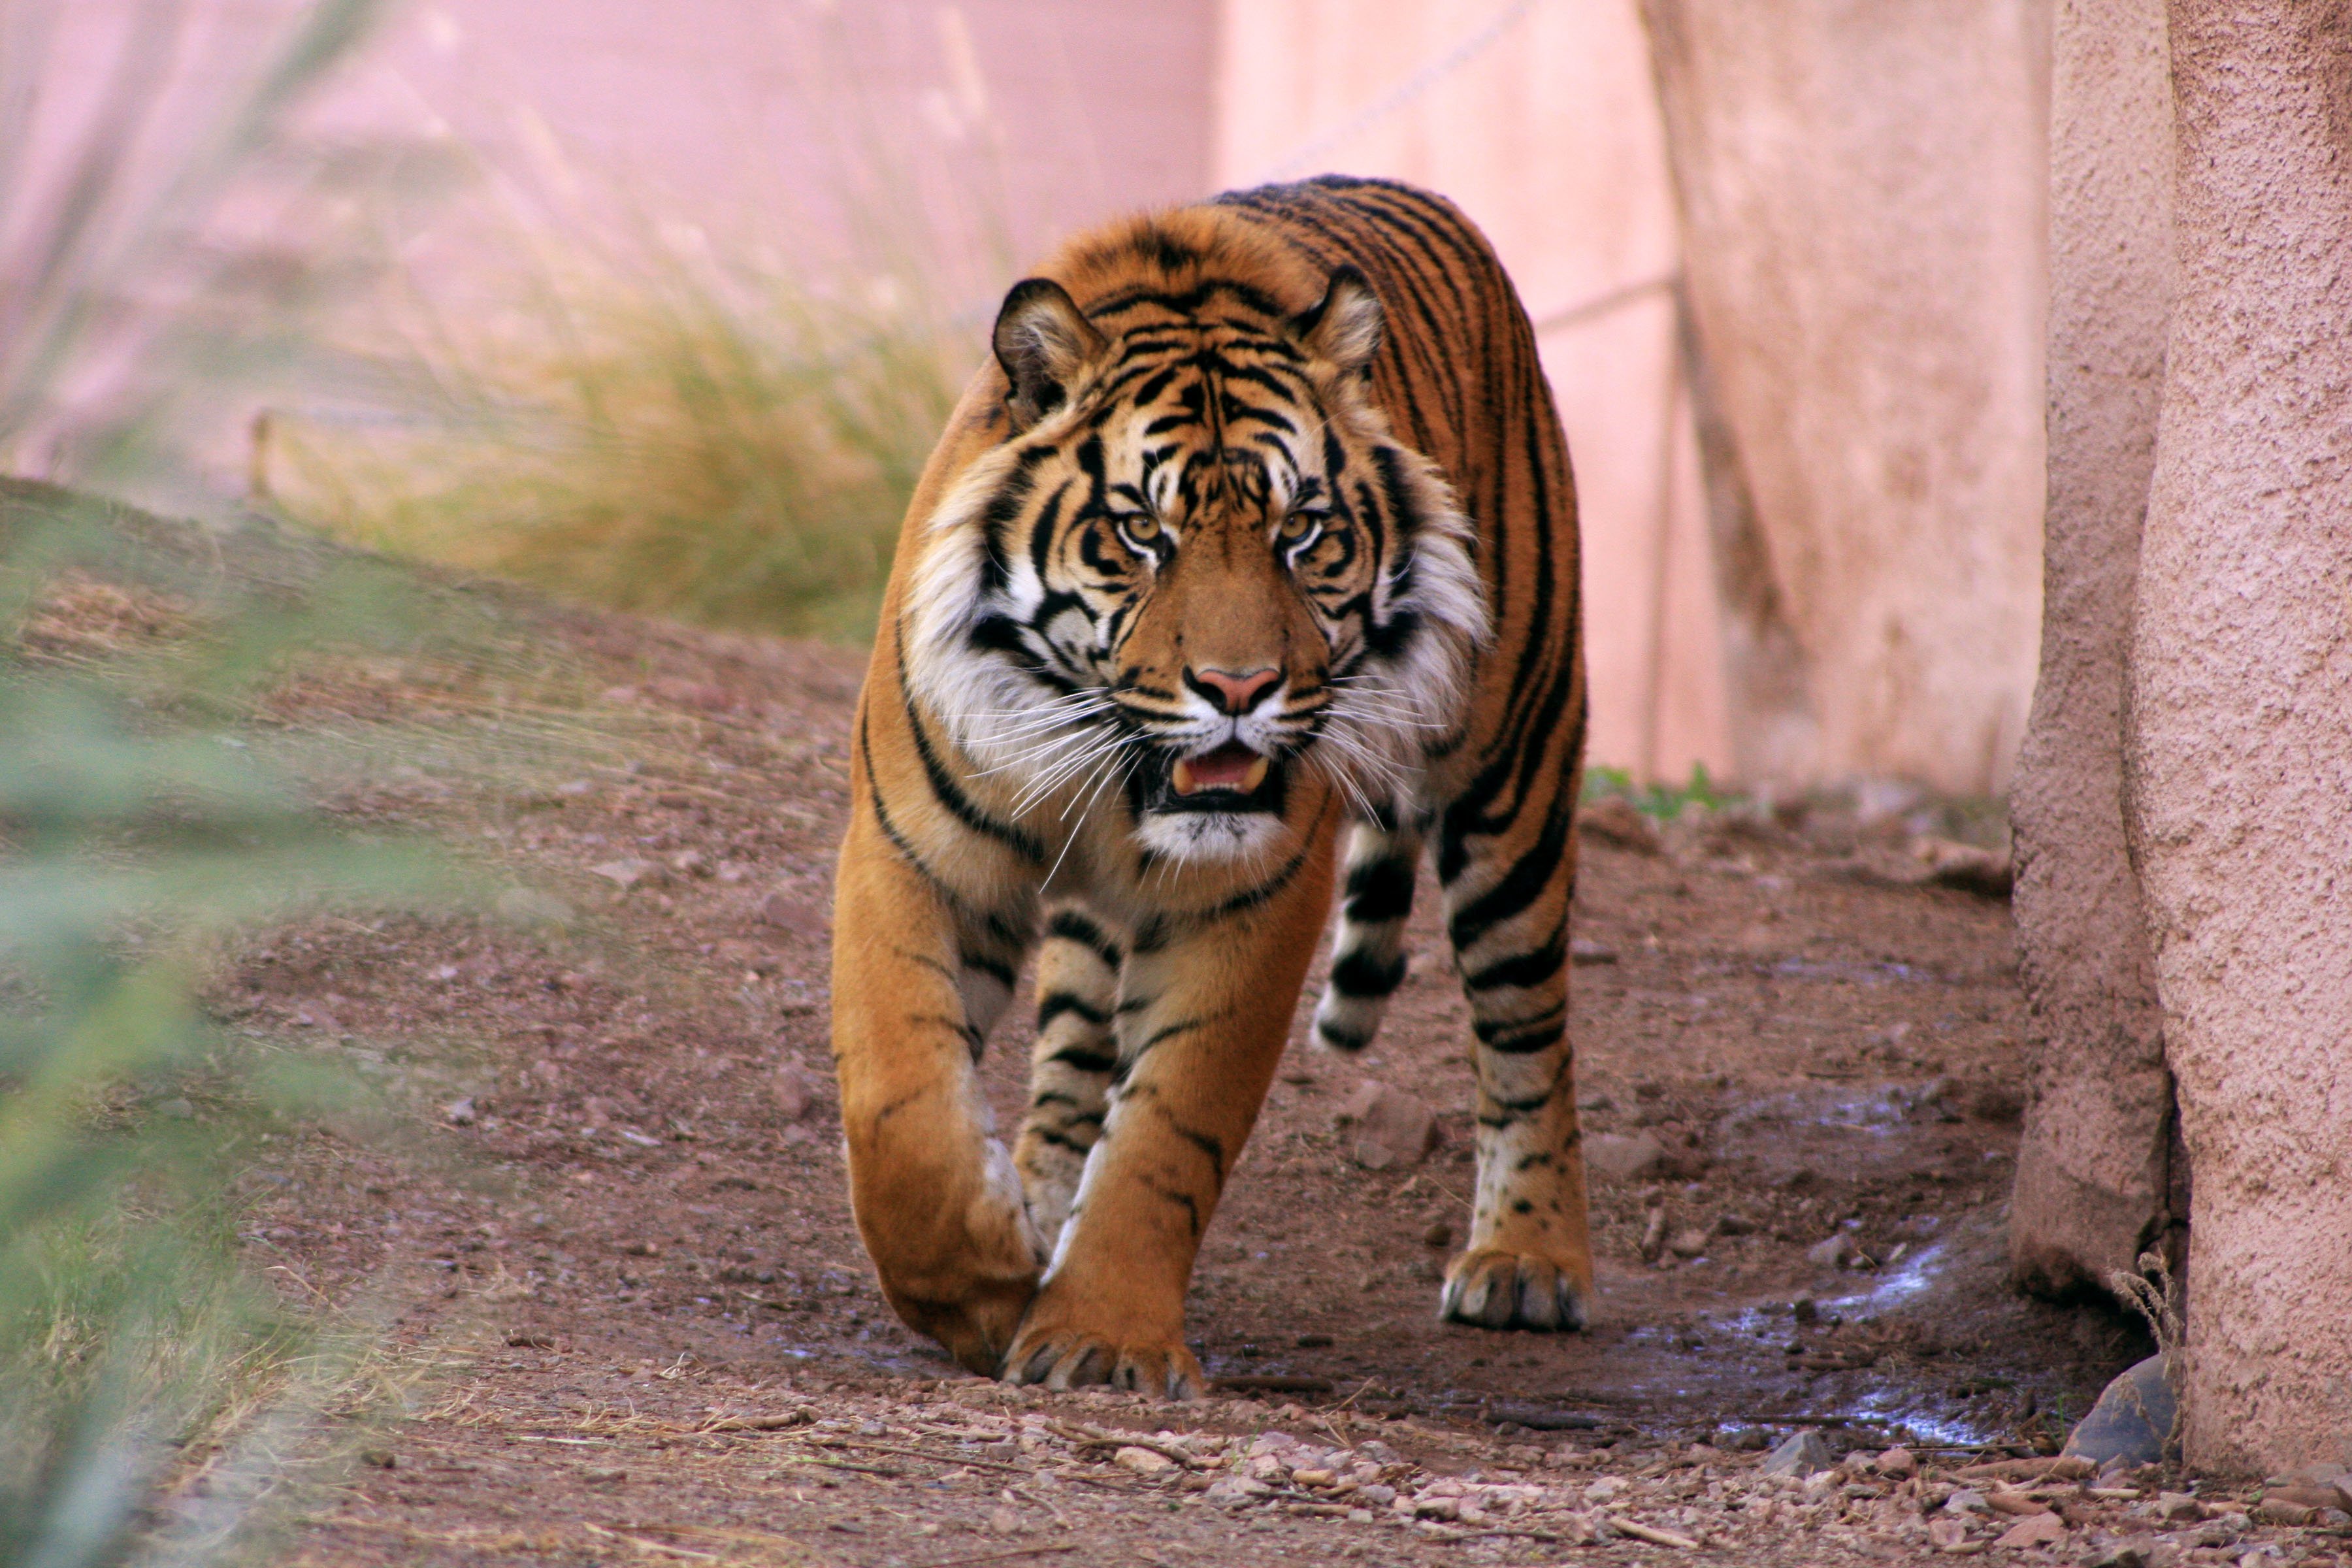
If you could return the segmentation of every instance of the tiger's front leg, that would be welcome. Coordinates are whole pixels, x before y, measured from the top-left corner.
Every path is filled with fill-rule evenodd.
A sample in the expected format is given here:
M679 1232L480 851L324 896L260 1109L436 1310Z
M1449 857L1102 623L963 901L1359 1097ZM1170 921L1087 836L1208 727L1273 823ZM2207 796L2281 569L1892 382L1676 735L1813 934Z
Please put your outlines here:
M890 844L866 811L853 816L836 892L833 987L834 1043L855 1215L887 1299L908 1325L940 1342L966 1368L994 1376L1043 1269L1045 1251L1028 1215L1012 1157L993 1136L975 1071L981 1043L1007 1000L1021 956L1009 921L959 911L940 888Z
M1100 1383L1181 1400L1202 1392L1205 1377L1184 1341L1183 1302L1195 1258L1228 1175L1254 1124L1280 1057L1331 889L1332 837L1325 832L1307 849L1279 889L1254 907L1163 935L1139 931L1122 973L1118 1020L1118 1061L1102 1133L1089 1153L1053 1264L1004 1362L1006 1380L1061 1389Z

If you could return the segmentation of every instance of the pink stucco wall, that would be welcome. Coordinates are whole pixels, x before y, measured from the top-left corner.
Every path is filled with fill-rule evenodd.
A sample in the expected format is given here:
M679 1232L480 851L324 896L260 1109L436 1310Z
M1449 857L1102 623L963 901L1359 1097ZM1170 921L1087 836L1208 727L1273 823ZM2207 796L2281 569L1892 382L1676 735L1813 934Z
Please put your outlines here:
M370 68L370 91L383 110L420 130L446 128L542 200L583 186L707 230L716 242L782 242L821 256L866 227L866 245L920 245L949 290L992 294L1020 265L1073 229L1124 209L1190 199L1207 183L1213 12L1207 0L858 0L850 4L747 4L742 0L447 0L410 11Z
M460 149L478 177L453 199L404 215L397 235L401 268L445 297L491 289L523 262L517 237L618 220L656 236L688 235L721 255L757 248L822 265L896 247L916 254L940 305L977 324L1020 267L1069 231L1125 210L1191 199L1235 184L1335 169L1409 178L1452 195L1493 237L1535 318L1579 471L1594 704L1592 760L1675 777L1727 763L1721 652L1700 491L1664 281L1676 268L1675 226L1645 47L1634 0L1529 0L1475 8L1433 0L833 0L754 5L746 0L425 0L403 9L319 113L331 126ZM200 81L250 59L237 46L296 9L295 0L188 0L197 36L180 68ZM75 0L60 46L62 94L88 93L133 0ZM1622 290L1624 299L1592 314L1563 315Z

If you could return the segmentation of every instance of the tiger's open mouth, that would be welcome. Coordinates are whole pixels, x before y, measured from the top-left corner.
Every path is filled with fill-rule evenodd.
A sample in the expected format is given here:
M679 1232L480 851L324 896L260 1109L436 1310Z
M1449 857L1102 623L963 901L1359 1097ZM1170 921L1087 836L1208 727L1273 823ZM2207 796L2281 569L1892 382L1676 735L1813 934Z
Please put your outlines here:
M1226 812L1279 811L1281 805L1283 773L1275 761L1239 742L1230 742L1204 754L1171 760L1157 779L1150 808L1156 812L1205 811Z

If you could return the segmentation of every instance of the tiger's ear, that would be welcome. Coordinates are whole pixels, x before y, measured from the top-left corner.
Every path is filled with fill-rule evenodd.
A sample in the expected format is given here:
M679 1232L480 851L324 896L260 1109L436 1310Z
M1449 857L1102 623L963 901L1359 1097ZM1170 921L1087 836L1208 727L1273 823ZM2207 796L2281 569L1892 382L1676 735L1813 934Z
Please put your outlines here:
M1351 264L1343 264L1332 272L1325 295L1318 303L1291 318L1288 331L1310 354L1349 374L1368 368L1381 344L1384 330L1384 310L1365 276Z
M994 353L1012 386L1009 405L1016 429L1026 427L1063 404L1076 376L1108 348L1107 338L1088 321L1063 286L1048 279L1030 278L1014 284L1003 301L992 335Z

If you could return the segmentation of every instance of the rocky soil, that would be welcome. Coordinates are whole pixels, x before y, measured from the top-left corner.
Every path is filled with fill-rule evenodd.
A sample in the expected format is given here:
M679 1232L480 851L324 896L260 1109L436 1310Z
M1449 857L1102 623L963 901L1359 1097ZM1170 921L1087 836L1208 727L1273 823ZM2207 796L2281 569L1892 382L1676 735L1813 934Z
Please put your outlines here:
M1600 1321L1580 1337L1505 1336L1434 1321L1435 1279L1464 1226L1471 1163L1465 1016L1426 909L1412 974L1375 1050L1349 1064L1297 1045L1206 1243L1192 1303L1192 1334L1220 1390L1190 1406L1007 1388L966 1375L895 1321L877 1295L847 1215L825 1043L826 911L858 660L839 650L693 633L492 596L487 603L539 667L529 679L423 656L312 668L285 689L255 742L299 753L362 831L425 830L466 850L491 889L478 916L323 921L252 941L211 998L236 1026L346 1065L425 1129L389 1143L331 1122L282 1131L255 1174L249 1254L289 1290L356 1304L391 1323L378 1414L300 1493L292 1552L305 1564L601 1560L929 1566L987 1563L1889 1562L1974 1552L2038 1563L2343 1563L2346 1519L2309 1486L2225 1490L2158 1469L2091 1474L2048 1456L2106 1378L2149 1349L2128 1321L2021 1301L2003 1287L2000 1229L2028 1031L2004 903L1962 889L1990 873L1949 845L1969 824L1894 796L1683 821L1657 837L1624 811L1597 813L1584 837L1574 1021L1596 1178ZM990 1089L1008 1126L1021 1101L1022 1028L992 1043ZM224 1453L190 1454L175 1507L226 1483Z

